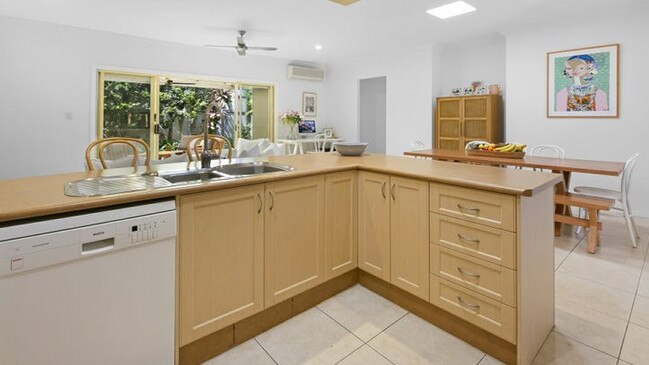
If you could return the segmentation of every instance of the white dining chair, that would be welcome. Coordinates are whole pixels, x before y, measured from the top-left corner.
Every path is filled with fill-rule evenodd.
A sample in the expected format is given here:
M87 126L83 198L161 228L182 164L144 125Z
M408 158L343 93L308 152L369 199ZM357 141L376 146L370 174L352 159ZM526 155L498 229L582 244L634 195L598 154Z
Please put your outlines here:
M316 134L313 139L315 148L314 151L308 151L307 153L313 154L314 153L325 153L326 151L327 139L325 135L321 133L320 134Z
M564 149L560 146L547 144L543 144L532 147L528 153L529 156L540 157L548 157L559 158L564 159L566 154ZM534 171L537 171L537 168L533 168ZM519 169L523 169L520 166ZM543 171L541 168L539 171Z
M545 145L541 144L543 145L538 145L531 148L529 154L530 156L545 157L565 158L565 151L562 147L555 145Z
M585 186L578 186L574 188L574 192L613 199L622 206L615 206L611 209L622 211L629 234L634 248L637 247L637 241L639 237L638 232L629 200L629 190L632 173L640 154L635 152L626 162L624 169L621 175L620 186L620 190L609 189L597 187ZM585 217L585 212L581 208L579 212L579 217Z

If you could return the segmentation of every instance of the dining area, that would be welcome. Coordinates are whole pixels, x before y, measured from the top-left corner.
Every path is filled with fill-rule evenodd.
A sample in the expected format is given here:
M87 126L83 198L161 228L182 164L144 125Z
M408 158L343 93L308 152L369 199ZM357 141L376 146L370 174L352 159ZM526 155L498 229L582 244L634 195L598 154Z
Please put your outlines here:
M481 141L468 142L464 150L436 149L437 148L419 149L404 152L405 156L458 163L484 165L545 172L563 175L563 181L555 187L555 236L560 237L565 230L564 226L574 226L577 236L586 230L587 242L586 249L588 253L596 254L601 244L601 233L603 225L600 212L617 211L624 224L628 242L633 248L637 248L640 238L629 195L632 174L640 154L635 152L625 161L615 161L593 160L566 157L566 152L562 147L549 144L538 145L527 149L523 156L512 157L504 153L500 155L496 152L480 154L472 153L470 146ZM572 186L574 174L584 174L594 177L607 177L617 179L617 188L594 186Z

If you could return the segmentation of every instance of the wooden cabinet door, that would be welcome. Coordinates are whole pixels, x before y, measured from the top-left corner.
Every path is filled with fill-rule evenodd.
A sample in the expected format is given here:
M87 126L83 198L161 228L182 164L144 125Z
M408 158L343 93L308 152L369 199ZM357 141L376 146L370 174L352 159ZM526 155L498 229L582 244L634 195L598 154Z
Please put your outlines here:
M390 222L389 175L360 171L358 175L358 262L359 268L386 281L390 281Z
M437 141L436 148L448 150L461 150L464 148L462 132L462 104L463 100L460 98L439 98L437 102L437 114L436 112L437 123L436 127Z
M390 196L392 200L391 205L391 273L390 282L399 287L426 300L429 298L429 191L427 182L393 176L391 179Z
M179 318L180 346L184 345L234 323L264 309L263 287L264 283L263 270L263 185L257 185L181 196L179 207Z
M265 302L267 307L280 302L317 285L324 281L325 272L324 261L325 175L314 176L266 184L265 233Z
M325 186L325 279L328 280L351 270L357 267L357 252L358 248L357 231L357 171L347 171L326 175Z

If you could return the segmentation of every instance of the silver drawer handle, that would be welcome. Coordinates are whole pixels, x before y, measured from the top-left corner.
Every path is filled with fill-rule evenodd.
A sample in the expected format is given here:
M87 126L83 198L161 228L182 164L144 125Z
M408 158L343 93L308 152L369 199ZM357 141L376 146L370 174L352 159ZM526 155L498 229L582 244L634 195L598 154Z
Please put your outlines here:
M458 272L463 275L472 277L476 278L480 278L480 274L468 271L463 270L461 267L457 267Z
M475 304L465 303L460 296L457 296L458 303L464 307L469 308L476 311L480 309L480 305Z
M461 240L469 243L478 244L480 243L480 239L468 238L459 233L458 232L457 237Z
M475 215L479 214L480 210L479 208L467 207L461 204L457 204L457 207L462 211L470 211L475 212Z

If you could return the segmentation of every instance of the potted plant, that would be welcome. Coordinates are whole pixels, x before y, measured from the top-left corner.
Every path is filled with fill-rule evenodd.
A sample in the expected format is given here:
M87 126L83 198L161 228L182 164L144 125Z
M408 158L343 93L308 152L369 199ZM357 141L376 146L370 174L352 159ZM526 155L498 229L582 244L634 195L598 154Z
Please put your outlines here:
M296 111L291 111L289 110L281 116L281 120L282 124L289 127L290 131L287 139L297 139L297 129L296 131L297 126L303 119L300 113Z

